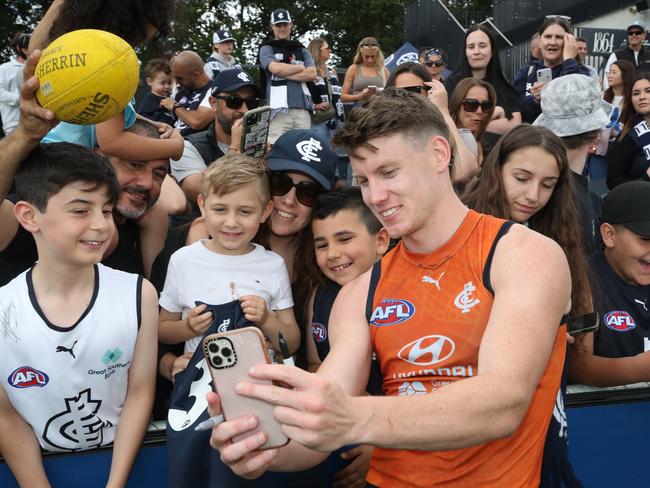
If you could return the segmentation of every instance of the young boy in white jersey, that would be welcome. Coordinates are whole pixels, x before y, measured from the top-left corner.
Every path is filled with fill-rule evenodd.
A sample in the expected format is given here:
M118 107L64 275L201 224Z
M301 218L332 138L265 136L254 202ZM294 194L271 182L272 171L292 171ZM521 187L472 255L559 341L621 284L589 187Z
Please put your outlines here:
M210 165L204 176L202 190L197 201L211 239L202 240L176 251L171 257L163 291L160 297L160 341L167 344L185 343L185 352L194 352L213 319L212 312L207 309L209 305L217 305L239 300L246 319L256 324L275 347L279 351L278 334L283 333L291 352L297 349L300 338L293 311L293 301L288 273L283 258L251 241L272 210L268 178L264 161L239 154L229 154Z
M0 450L20 486L49 486L38 446L49 451L72 452L113 444L112 462L107 486L124 486L147 426L153 401L156 366L157 299L154 287L137 275L114 270L99 264L115 230L112 214L120 189L111 165L102 157L83 147L65 143L38 146L23 164L16 177L17 202L14 207L15 218L34 236L38 252L38 263L0 289Z

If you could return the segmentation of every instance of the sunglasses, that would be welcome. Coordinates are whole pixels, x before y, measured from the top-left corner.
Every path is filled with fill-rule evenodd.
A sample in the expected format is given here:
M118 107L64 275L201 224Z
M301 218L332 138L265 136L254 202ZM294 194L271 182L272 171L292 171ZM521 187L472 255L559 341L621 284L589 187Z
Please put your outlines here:
M468 98L463 100L462 105L464 112L476 112L480 106L483 112L486 112L494 106L493 101L488 101L480 102L479 100L475 99Z
M372 47L378 47L378 44L362 44L361 47L365 48Z
M426 91L429 88L423 85L416 85L418 86L413 86L401 87L401 89L414 93L418 94L422 94L422 91Z
M259 98L252 96L244 98L234 95L215 95L214 97L217 99L224 100L227 107L234 110L241 108L244 102L247 104L248 109L253 109L257 108L260 104L261 100Z
M643 31L639 30L635 30L633 31L628 31L628 36L641 36L643 33Z
M425 61L424 65L425 64L428 67L433 67L431 66L439 67L444 65L444 62L442 61Z
M309 207L313 207L319 194L324 193L324 188L318 183L311 181L301 181L295 184L288 174L280 172L271 172L270 181L270 191L272 196L285 196L292 188L296 187L296 199L303 205Z

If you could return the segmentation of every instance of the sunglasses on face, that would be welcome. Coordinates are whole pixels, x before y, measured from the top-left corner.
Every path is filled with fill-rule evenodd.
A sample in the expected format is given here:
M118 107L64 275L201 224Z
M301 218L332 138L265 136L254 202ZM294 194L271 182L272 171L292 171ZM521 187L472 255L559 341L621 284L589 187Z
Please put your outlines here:
M253 109L257 108L260 104L261 100L259 98L252 96L244 98L234 95L215 95L215 99L225 100L225 103L228 108L234 110L241 108L244 102L246 103L248 109Z
M422 94L422 92L428 90L428 87L427 87L423 85L419 85L417 86L413 86L401 87L401 89L414 93L418 94Z
M488 101L480 102L479 100L475 99L468 98L463 100L462 105L464 112L476 112L480 106L483 112L486 112L493 107L493 101Z
M639 30L635 30L633 31L628 31L628 36L641 36L643 33L644 32Z
M372 44L362 44L361 47L364 48L369 48L378 47L378 44L374 44L370 43Z
M444 62L442 61L426 61L424 64L428 67L433 67L431 66L439 67L444 65Z
M285 196L291 189L295 187L297 200L303 205L309 207L313 207L319 194L324 193L324 188L318 183L311 181L301 181L295 184L288 174L279 172L272 172L270 178L270 191L272 196Z

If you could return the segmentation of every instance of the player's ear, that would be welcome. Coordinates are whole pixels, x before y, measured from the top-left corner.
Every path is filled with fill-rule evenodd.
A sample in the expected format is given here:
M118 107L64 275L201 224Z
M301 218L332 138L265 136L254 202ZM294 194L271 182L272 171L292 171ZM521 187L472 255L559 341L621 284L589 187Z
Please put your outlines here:
M380 258L387 252L389 245L390 241L390 237L386 228L382 227L379 231L376 236L376 247L377 257Z
M272 200L269 200L265 206L263 210L260 222L261 223L265 222L268 217L269 217L273 209L273 204Z
M431 136L427 144L427 152L433 156L434 158L436 168L441 172L448 171L450 160L451 162L452 152L448 141L441 136Z
M21 226L31 233L37 232L39 229L37 217L39 212L33 204L21 200L15 203L14 208L14 215Z

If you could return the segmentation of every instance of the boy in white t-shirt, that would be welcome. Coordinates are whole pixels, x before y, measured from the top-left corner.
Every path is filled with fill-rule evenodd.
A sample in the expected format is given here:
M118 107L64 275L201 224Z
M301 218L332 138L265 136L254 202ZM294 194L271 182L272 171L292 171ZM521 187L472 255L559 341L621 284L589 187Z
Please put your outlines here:
M256 324L278 350L278 332L283 334L292 353L298 348L300 337L294 315L290 281L284 261L280 256L251 241L272 210L266 167L264 161L238 154L230 154L211 164L204 176L202 191L197 200L211 239L199 241L176 251L171 257L163 291L160 297L160 323L159 338L162 343L175 344L185 341L185 352L193 352L213 320L212 314L205 304L216 305L239 299L246 319ZM196 307L196 301L205 303Z

